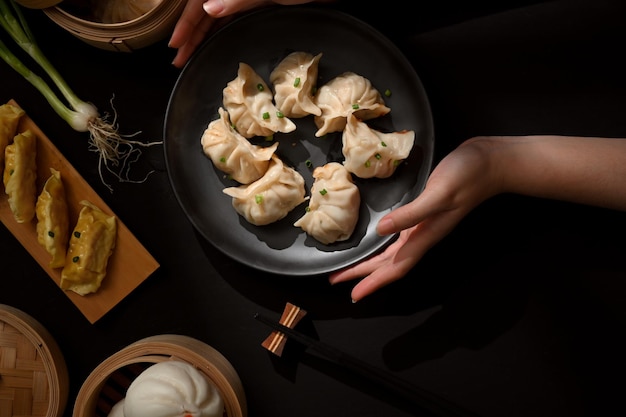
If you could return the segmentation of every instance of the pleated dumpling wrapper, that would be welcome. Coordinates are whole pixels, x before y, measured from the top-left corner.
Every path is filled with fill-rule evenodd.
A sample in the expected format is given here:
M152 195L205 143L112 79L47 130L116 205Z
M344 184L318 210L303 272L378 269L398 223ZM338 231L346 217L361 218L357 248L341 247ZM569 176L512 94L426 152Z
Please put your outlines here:
M65 264L62 273L60 285L62 289L74 291L80 295L85 295L96 292L100 287L105 276L109 259L116 245L117 231L117 221L115 216L106 214L99 208L89 201L84 200L80 202L83 206L80 212L76 225L71 235Z
M21 108L7 103L7 104L0 105L0 172L4 171L5 150L6 146L10 144L17 133L18 124L21 118L25 113Z
M30 129L18 134L14 137L13 142L5 148L5 165L3 179L6 194L8 195L8 203L17 223L26 223L32 220L35 216L37 167L36 160L37 139Z
M49 266L52 268L60 268L65 265L67 249L69 238L69 213L64 184L63 183L60 172L50 167L51 174L45 183L43 189L38 198L36 203L37 231L37 238L40 245L42 245L51 256Z
M186 417L190 416L203 417L224 417L224 402L217 387L206 375L189 363L176 360L168 360L154 364L138 375L129 387L123 400L123 416L128 417Z

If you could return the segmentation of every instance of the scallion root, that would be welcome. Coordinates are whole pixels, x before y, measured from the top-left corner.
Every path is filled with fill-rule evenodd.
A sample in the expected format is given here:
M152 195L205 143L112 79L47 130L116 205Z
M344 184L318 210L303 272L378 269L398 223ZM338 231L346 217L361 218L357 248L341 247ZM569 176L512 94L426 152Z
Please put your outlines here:
M98 167L99 176L103 184L113 193L113 188L105 179L103 173L103 169L114 175L120 182L143 183L154 170L149 171L142 179L134 180L130 178L130 170L132 163L136 162L142 154L141 147L148 147L162 144L162 141L145 142L129 139L142 132L137 132L130 135L123 135L119 133L119 128L117 122L117 114L111 100L111 105L113 109L113 120L109 122L107 114L102 117L93 118L89 121L88 130L90 135L89 144L89 150L97 152L99 156Z

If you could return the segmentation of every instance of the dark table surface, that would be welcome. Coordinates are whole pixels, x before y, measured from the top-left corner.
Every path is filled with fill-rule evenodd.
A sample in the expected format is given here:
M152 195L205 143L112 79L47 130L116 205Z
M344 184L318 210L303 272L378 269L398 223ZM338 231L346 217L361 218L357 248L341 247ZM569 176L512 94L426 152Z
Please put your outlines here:
M277 319L288 301L309 311L302 328L329 343L414 384L448 398L482 416L576 416L625 415L623 402L626 342L626 216L622 212L513 195L497 196L478 207L402 280L353 305L350 301L351 283L330 287L325 277L286 277L260 272L232 260L203 240L186 218L171 189L161 147L152 147L141 158L157 172L142 184L116 183L111 194L98 178L96 154L87 150L84 136L70 130L26 81L0 62L0 102L15 98L90 184L160 263L160 268L101 319L91 325L6 228L0 226L0 302L22 310L43 324L57 341L67 361L70 377L70 394L65 416L70 416L76 394L91 371L106 358L131 343L148 336L171 333L192 336L216 348L234 365L244 385L250 416L394 416L425 415L402 400L305 352L280 361L260 346L270 330L252 318L258 312ZM575 0L547 2L501 2L496 6L474 1L460 7L452 2L415 6L415 11L394 16L390 5L371 20L360 8L357 13L399 44L414 65L431 100L436 136L436 161L466 139L476 135L551 134L626 137L626 5L621 1ZM43 49L80 96L106 109L113 94L120 124L127 132L142 131L141 138L161 138L169 96L180 72L170 65L175 52L163 41L130 54L109 52L91 47L60 29L40 12L26 12Z

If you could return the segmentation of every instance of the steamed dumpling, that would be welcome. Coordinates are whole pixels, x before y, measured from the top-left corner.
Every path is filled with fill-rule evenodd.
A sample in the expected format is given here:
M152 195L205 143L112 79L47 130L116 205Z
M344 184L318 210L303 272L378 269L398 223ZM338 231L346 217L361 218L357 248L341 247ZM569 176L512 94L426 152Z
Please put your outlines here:
M201 144L204 152L212 161L216 168L229 175L236 181L242 184L248 184L260 178L267 170L271 158L278 146L278 141L267 147L254 145L232 128L228 113L221 106L218 111L221 118L211 121L201 138Z
M329 133L342 131L346 124L348 115L353 114L362 120L366 120L382 116L390 112L390 108L386 106L381 95L372 85L368 79L353 72L345 72L319 88L316 97L316 103L321 110L322 114L313 118L318 129L314 136L319 137Z
M317 81L319 62L322 56L322 53L316 55L306 52L292 52L281 61L270 74L270 81L273 85L275 91L274 98L277 108L284 113L285 116L293 118L300 118L312 114L317 116L321 115L321 111L314 101L313 96Z
M263 79L248 64L241 62L239 66L237 77L228 83L223 90L223 106L229 114L234 127L243 137L248 138L256 136L268 136L278 132L288 133L295 130L296 126L289 118L284 116L274 104L272 92Z
M277 156L273 156L267 171L260 179L248 185L243 185L236 187L230 187L223 190L224 193L232 197L232 204L236 211L250 223L259 226L270 224L283 218L297 206L306 200L305 193L305 181L301 174L292 168L285 165Z
M400 162L408 157L414 144L415 132L410 130L405 130L396 132L384 133L371 128L352 114L342 135L342 151L345 158L343 163L348 171L361 178L386 178L392 176Z
M302 228L305 232L323 244L328 244L349 239L355 228L359 217L360 193L358 187L353 183L351 175L341 163L331 162L323 166L315 168L313 175L315 179L311 189L311 196L309 205L304 215L294 223L294 226Z
M0 173L2 173L4 169L5 153L5 148L10 144L17 133L18 124L21 118L25 113L21 108L7 103L7 104L0 105Z
M50 268L59 268L64 266L69 238L69 214L64 185L59 171L50 168L51 174L45 183L42 191L37 200L36 207L37 227L36 225L38 243L42 245L51 256L49 264Z
M32 130L27 130L14 136L13 143L5 147L5 165L3 179L6 194L8 195L8 202L15 219L19 223L25 223L30 221L35 217L37 167L36 161L37 139Z

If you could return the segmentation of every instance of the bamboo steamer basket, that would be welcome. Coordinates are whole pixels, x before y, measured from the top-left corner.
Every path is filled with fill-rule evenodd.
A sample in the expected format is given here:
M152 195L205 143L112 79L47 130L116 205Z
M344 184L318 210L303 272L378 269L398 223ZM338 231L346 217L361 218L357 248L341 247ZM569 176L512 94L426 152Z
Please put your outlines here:
M69 391L69 378L65 360L56 342L45 328L31 316L11 306L0 304L0 416L40 417L59 417L63 415L67 402Z
M186 0L163 0L155 7L138 18L125 22L110 24L95 22L73 15L64 8L62 0L15 0L25 7L42 9L45 14L58 25L76 37L93 46L101 49L118 52L131 52L153 44L166 38L172 31L186 4Z
M189 336L169 334L165 334L145 338L129 345L108 358L92 371L80 389L74 405L73 417L106 417L114 405L125 397L126 390L137 376L151 365L170 360L177 360L189 363L205 374L217 387L222 397L225 407L224 417L247 417L247 404L242 383L235 369L223 355L210 346Z

